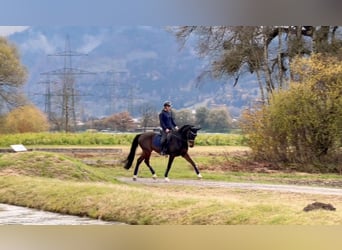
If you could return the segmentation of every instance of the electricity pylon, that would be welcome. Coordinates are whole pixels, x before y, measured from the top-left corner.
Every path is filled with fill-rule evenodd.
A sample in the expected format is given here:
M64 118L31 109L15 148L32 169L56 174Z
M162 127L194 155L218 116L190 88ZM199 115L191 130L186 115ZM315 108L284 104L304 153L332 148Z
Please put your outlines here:
M55 54L51 54L47 56L60 56L64 58L64 64L63 68L54 70L48 72L40 73L43 75L51 75L60 76L62 85L61 88L61 93L59 94L62 98L61 113L62 124L61 126L65 132L75 131L76 126L75 97L80 95L76 94L75 81L75 77L81 75L92 74L96 74L91 72L75 68L72 67L72 57L77 56L86 56L87 54L80 53L71 51L70 46L69 36L66 37L65 47L64 51Z

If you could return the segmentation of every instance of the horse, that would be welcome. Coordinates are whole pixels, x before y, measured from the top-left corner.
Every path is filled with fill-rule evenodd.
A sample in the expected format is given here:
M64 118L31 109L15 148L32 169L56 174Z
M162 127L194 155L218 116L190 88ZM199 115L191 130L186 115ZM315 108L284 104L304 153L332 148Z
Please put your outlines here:
M196 173L198 178L201 179L202 177L195 162L191 158L188 153L188 147L194 147L195 143L195 139L197 135L197 131L201 129L192 125L183 125L180 129L176 131L172 131L168 136L168 149L167 154L169 155L167 167L164 175L165 181L169 181L168 175L175 157L181 156L192 165ZM136 181L138 176L139 165L144 161L147 166L152 174L152 178L156 180L157 176L153 168L150 164L150 158L152 151L159 153L161 152L161 148L160 141L161 135L157 133L153 132L146 132L136 135L132 143L129 154L125 162L124 168L128 170L132 165L137 147L140 146L142 150L141 156L137 159L135 167L133 176L133 180Z

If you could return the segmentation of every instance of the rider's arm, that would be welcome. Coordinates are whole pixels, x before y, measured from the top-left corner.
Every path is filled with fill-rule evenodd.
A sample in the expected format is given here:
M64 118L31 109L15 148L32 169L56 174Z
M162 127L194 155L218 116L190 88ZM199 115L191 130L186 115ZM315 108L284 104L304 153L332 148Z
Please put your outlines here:
M167 118L163 112L162 111L159 115L159 119L161 128L165 131L167 129L166 122L165 122Z

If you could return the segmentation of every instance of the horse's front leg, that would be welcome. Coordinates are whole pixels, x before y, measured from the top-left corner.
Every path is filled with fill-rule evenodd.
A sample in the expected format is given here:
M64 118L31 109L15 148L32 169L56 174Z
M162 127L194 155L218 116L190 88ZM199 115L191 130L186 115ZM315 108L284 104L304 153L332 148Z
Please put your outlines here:
M189 155L188 153L185 154L181 156L190 163L194 169L196 173L198 178L201 179L202 179L202 176L199 171L196 164Z
M175 157L176 156L170 155L168 160L168 164L164 175L165 181L169 182L168 174L170 170Z

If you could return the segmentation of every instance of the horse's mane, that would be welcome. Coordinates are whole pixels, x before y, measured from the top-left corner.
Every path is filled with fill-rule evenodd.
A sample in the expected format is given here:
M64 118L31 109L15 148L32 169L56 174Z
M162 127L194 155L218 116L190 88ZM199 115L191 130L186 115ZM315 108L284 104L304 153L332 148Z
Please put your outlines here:
M193 127L193 125L191 125L187 124L189 125L184 125L177 131L181 134L185 131Z

